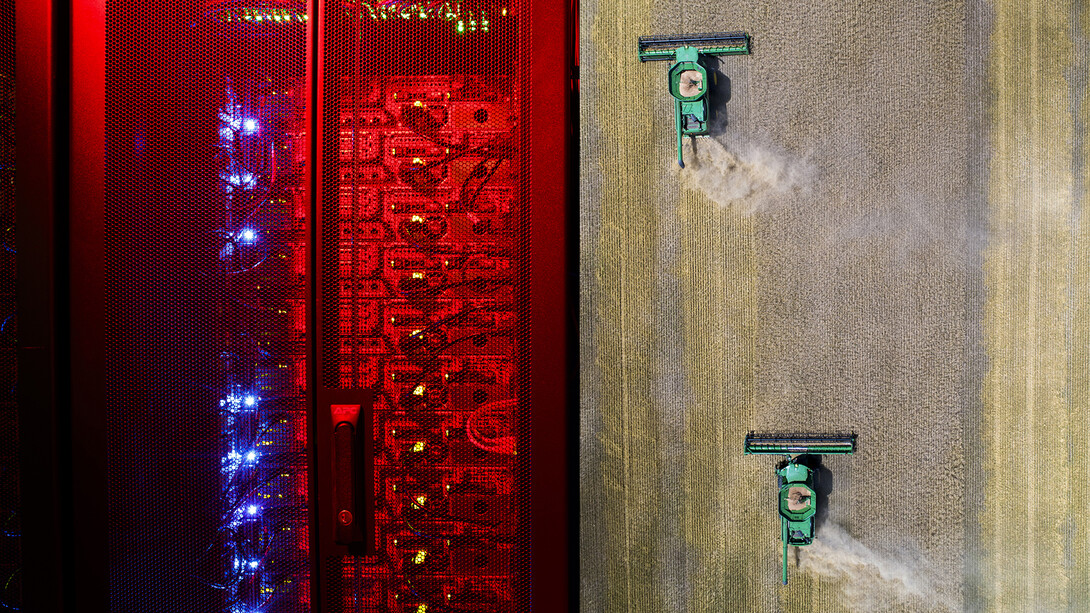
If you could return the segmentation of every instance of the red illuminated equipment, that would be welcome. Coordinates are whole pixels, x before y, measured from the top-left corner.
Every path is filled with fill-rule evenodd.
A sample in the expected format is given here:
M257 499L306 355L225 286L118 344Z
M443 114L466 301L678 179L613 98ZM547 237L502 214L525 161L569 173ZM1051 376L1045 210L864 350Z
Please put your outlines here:
M33 309L18 325L19 419L0 422L0 434L21 441L21 461L7 460L0 503L20 509L22 541L0 551L0 572L12 568L23 610L211 613L396 612L551 613L575 608L569 427L572 417L570 244L573 115L573 10L538 0L401 1L323 0L15 0L17 184L15 215L20 219L18 266L0 263L2 274L33 276L10 302Z

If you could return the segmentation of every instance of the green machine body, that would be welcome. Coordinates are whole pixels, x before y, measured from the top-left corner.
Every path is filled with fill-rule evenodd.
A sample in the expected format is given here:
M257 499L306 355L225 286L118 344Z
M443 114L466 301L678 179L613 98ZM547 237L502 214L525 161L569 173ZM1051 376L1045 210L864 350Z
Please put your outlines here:
M672 61L667 76L668 91L675 100L675 125L677 137L677 153L679 166L684 167L682 145L684 136L702 136L708 134L708 96L709 82L707 70L702 61L702 56L717 55L745 55L750 53L750 37L744 32L712 33L679 36L649 36L639 38L639 56L641 61Z
M778 483L778 507L781 524L781 538L783 549L782 581L786 585L788 573L788 552L790 546L805 546L813 543L815 529L814 520L817 513L817 498L814 486L814 470L799 461L803 455L853 454L856 446L856 435L852 433L847 435L807 434L759 435L750 431L745 438L744 454L757 454L782 455L787 459L776 468Z

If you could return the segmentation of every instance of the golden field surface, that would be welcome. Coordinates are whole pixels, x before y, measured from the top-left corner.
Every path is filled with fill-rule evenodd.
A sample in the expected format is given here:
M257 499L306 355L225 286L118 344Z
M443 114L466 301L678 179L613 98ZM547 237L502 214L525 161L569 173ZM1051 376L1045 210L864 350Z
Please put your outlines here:
M1083 0L975 0L898 3L785 0L585 0L581 1L580 189L580 542L582 610L590 613L784 611L1089 611L1090 593L1090 158L1085 134L1090 126L1090 3ZM858 433L857 453L824 458L832 484L815 545L790 552L789 585L782 586L774 456L744 456L741 442L749 431ZM673 105L666 88L667 62L638 62L637 37L738 30L752 35L752 55L714 59L714 135L686 144L684 171L676 165Z

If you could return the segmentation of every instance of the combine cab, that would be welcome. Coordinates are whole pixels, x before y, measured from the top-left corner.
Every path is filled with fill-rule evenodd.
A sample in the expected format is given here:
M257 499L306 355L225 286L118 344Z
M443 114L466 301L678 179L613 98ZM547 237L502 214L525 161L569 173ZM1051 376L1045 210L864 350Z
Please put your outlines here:
M789 461L777 471L780 489L779 498L779 511L782 518L782 540L786 545L804 546L812 543L814 531L813 517L816 513L816 497L813 488L813 471L806 466Z
M788 558L788 546L807 546L814 541L814 518L817 512L817 498L814 489L814 474L811 468L799 462L801 455L852 454L855 449L856 434L842 435L760 435L750 432L745 438L745 453L782 455L787 458L776 470L779 486L779 512L781 520L781 538L783 545L783 583L787 584Z

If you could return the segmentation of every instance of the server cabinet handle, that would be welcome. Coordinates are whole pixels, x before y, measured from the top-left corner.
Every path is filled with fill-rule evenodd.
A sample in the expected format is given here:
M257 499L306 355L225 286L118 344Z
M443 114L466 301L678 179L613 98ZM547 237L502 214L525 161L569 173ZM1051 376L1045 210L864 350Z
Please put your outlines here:
M333 508L336 539L337 543L346 545L358 543L360 531L355 525L360 519L360 512L364 506L360 502L358 487L362 484L356 473L361 464L362 454L361 438L357 434L361 406L357 404L336 404L330 406L332 419L333 480L334 502Z

